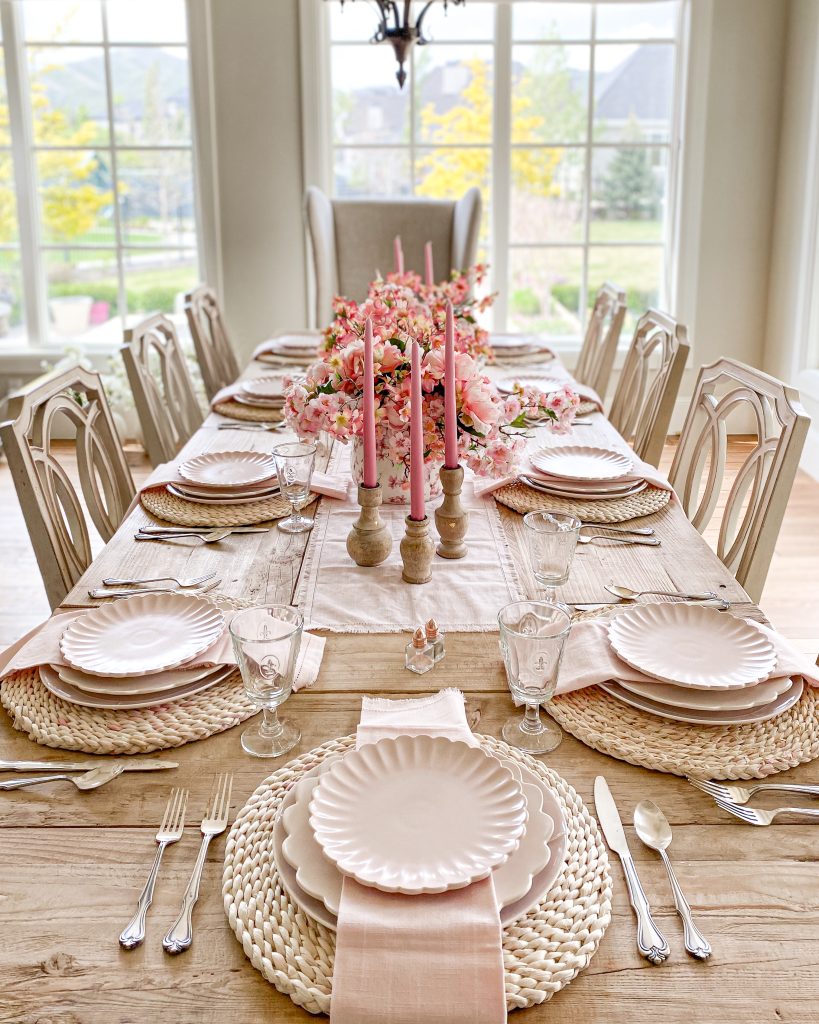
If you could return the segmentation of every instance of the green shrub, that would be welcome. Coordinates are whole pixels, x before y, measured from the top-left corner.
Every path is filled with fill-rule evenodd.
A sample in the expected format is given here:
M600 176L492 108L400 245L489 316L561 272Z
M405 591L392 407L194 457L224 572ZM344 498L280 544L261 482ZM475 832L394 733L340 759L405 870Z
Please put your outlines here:
M514 312L524 316L531 317L540 314L542 310L541 302L536 293L531 288L517 289L512 294L512 305Z

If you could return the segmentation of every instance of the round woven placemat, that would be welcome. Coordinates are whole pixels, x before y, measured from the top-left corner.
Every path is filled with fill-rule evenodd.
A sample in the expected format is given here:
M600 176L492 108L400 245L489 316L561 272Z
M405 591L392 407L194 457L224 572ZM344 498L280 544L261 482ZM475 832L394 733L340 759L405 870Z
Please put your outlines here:
M251 525L284 517L291 512L291 506L281 495L242 505L204 505L189 501L172 494L164 486L145 490L140 496L141 503L146 510L162 520L182 526L212 528ZM311 504L319 497L312 493L307 505Z
M212 411L219 414L235 419L253 422L280 422L284 419L280 410L262 408L243 404L229 399L212 405Z
M9 677L0 684L0 701L12 718L14 728L26 733L33 741L51 747L97 754L132 754L172 748L207 737L235 726L255 714L259 709L246 698L238 670L219 683L200 693L145 709L114 711L83 707L58 698L44 687L36 670L26 670Z
M660 718L622 703L595 686L556 697L545 708L561 727L591 748L634 765L681 776L689 775L706 779L743 779L762 778L812 760L819 756L819 692L806 685L801 699L790 709L766 722L721 727L692 725Z
M335 934L316 922L290 900L276 868L273 846L273 824L285 794L304 774L327 757L352 749L356 738L349 736L324 743L283 767L258 787L238 816L227 838L223 888L224 904L231 926L251 962L276 988L311 1013L329 1013ZM554 771L498 740L482 735L481 744L491 752L519 760L548 783L562 807L568 835L566 864L552 887L535 908L504 931L503 944L507 1009L524 1008L547 1001L588 965L611 919L611 878L606 850L594 819L571 786Z
M533 511L549 510L567 512L588 522L601 524L622 522L657 512L667 504L672 492L650 486L640 493L628 497L597 501L582 501L548 495L520 483L512 483L496 490L493 495L497 501L523 514Z

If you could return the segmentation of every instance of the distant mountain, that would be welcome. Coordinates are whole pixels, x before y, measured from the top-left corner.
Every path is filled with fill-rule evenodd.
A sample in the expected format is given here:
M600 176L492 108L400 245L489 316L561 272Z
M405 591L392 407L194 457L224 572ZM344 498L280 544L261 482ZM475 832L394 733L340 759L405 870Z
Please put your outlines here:
M113 47L111 53L113 94L115 106L124 113L127 120L142 121L146 99L146 72L155 67L156 83L155 97L161 111L188 106L188 62L161 50ZM72 110L82 109L92 120L102 121L107 117L104 67L101 59L96 57L66 63L43 72L38 76L53 107L60 108L69 96Z

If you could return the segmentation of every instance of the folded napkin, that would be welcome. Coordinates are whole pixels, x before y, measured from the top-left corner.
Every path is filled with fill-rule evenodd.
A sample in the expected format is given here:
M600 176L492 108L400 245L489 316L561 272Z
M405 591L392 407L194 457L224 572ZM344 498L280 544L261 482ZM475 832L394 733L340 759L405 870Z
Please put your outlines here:
M345 877L339 909L330 1015L331 1024L501 1024L506 1018L500 918L491 876L464 888L433 895L409 896L382 892ZM388 737L425 734L446 736L475 746L479 744L468 728L462 692L447 688L430 697L402 701L363 697L361 721L357 733L357 747Z
M628 665L619 658L608 640L608 621L595 619L581 621L573 624L565 649L556 690L559 695L610 680L622 680L638 682L658 682L655 678L644 674ZM802 675L810 686L819 686L819 668L773 629L752 620L746 620L761 631L774 645L777 655L776 666L769 679Z
M59 639L71 621L87 613L87 609L56 614L37 627L0 655L0 679L11 673L50 664L67 666L59 647ZM325 638L306 632L302 634L302 640L296 666L293 687L294 691L309 687L316 681L320 667L326 642ZM181 668L190 669L207 666L237 665L229 630L225 628L220 636L211 647Z
M228 401L238 394L243 393L243 382L239 381L221 388L212 398L210 404L211 409L214 409L217 404ZM254 408L263 408L268 411L271 420L277 420L281 419L282 406L269 406L265 404L256 406Z

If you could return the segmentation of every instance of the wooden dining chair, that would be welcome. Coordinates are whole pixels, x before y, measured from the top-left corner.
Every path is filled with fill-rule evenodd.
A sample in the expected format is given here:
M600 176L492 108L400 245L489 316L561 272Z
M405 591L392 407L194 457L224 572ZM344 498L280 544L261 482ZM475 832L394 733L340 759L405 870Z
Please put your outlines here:
M135 495L134 486L99 375L77 366L36 380L8 398L8 420L0 425L0 435L50 604L54 608L61 602L91 562L92 552L86 513L104 541L109 540L122 521ZM55 440L73 435L79 493L55 449Z
M239 366L229 339L222 312L215 291L203 283L186 295L184 301L185 311L207 395L209 401L222 388L234 382L239 374Z
M613 426L630 443L639 457L655 466L659 464L689 351L686 328L664 313L649 309L638 321L613 398L609 419Z
M755 602L759 602L811 420L800 403L799 392L765 373L725 357L700 369L697 384L683 427L669 478L691 522L702 533L717 513L726 479L728 439L731 434L748 436L748 451L732 479L722 511L716 548L718 555Z
M606 281L597 293L573 376L577 381L594 389L602 400L607 390L626 312L626 292Z
M154 466L172 459L202 422L203 416L173 323L164 315L155 315L124 331L124 343L120 349L125 365L149 458Z

